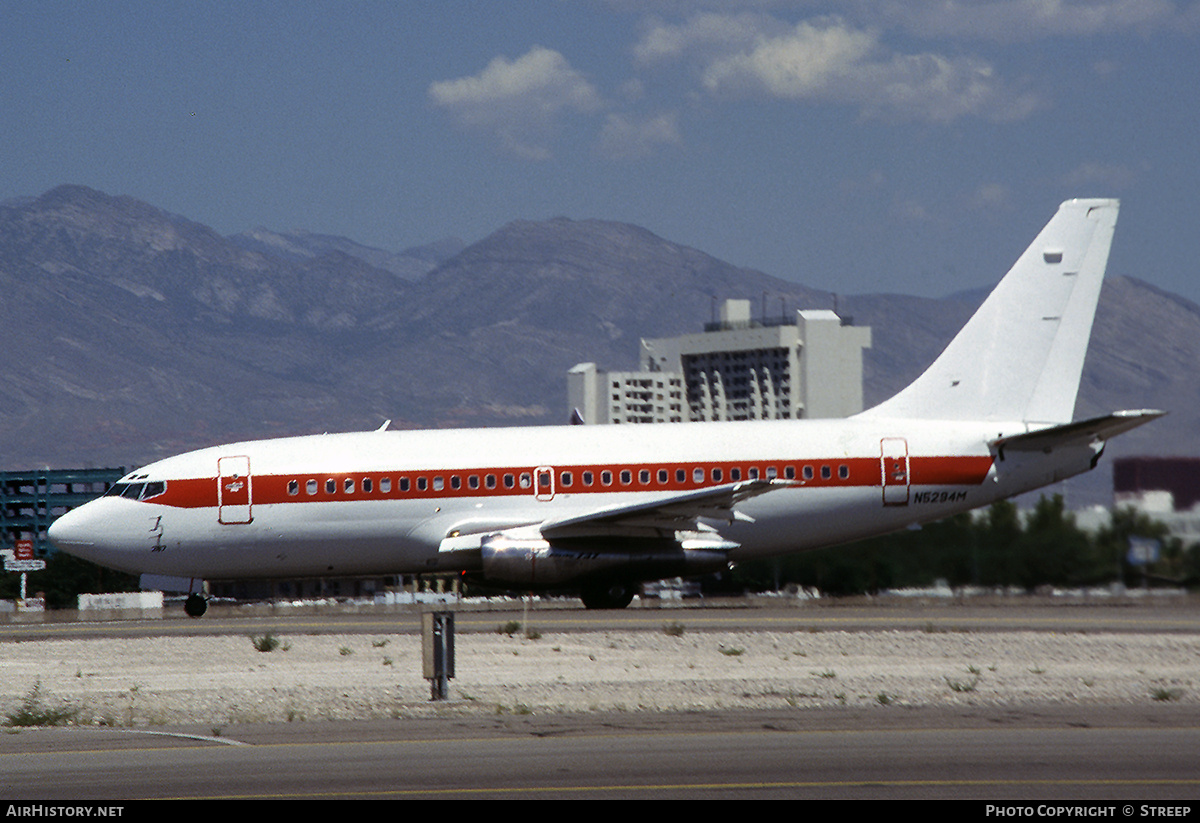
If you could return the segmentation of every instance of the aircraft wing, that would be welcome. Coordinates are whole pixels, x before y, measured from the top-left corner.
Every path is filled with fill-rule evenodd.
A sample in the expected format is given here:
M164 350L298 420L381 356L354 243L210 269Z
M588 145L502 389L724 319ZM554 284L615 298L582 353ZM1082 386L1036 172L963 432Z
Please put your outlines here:
M1086 444L1097 440L1102 441L1163 416L1167 412L1156 410L1129 410L1114 412L1110 414L1082 421L1064 424L994 440L991 445L999 451L1010 450L1047 452L1060 446Z
M601 508L587 514L543 522L538 529L546 539L613 533L626 529L654 529L668 531L700 529L699 519L704 518L729 522L752 519L736 510L737 504L753 497L795 484L785 480L751 480L699 490L649 502Z

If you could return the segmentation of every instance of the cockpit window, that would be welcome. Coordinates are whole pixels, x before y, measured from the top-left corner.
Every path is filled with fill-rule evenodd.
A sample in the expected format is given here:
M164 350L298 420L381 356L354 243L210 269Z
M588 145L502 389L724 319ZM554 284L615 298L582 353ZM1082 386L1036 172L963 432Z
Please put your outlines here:
M131 483L115 483L103 496L121 497L134 500L146 500L164 494L166 485L162 480L153 482Z

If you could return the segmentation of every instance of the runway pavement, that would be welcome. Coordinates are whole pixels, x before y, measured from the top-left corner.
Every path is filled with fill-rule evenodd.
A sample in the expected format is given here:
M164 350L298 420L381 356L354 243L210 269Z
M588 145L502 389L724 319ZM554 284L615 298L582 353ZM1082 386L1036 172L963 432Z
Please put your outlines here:
M141 798L208 799L697 799L971 799L991 803L1093 802L1193 806L1200 795L1196 758L1200 747L1200 715L1195 706L1081 711L1068 708L892 711L735 712L652 715L611 714L245 726L214 738L209 730L38 729L0 736L0 794L8 801L132 800Z
M1189 598L1093 604L1047 600L960 604L937 601L855 601L815 605L710 603L702 608L637 609L598 613L559 607L460 611L457 630L510 662L507 669L479 669L470 688L518 689L513 700L498 698L483 712L478 698L461 694L443 709L348 722L311 718L304 722L164 724L11 729L0 737L0 795L7 800L70 801L152 798L765 798L966 798L985 803L1098 802L1116 804L1114 816L1183 803L1187 817L1200 794L1200 653L1200 608ZM344 613L216 609L201 621L176 618L0 624L0 681L41 647L62 655L63 640L87 639L91 647L114 638L162 645L168 656L185 647L170 638L232 638L238 654L247 636L269 629L297 645L287 665L307 665L298 654L310 654L321 671L333 669L350 691L367 672L383 671L394 685L402 676L363 657L382 635L394 638L386 653L415 643L418 610L362 610ZM1052 702L1029 696L1027 683L1063 674L1063 683L1078 683L1066 660L1045 660L1033 674L997 657L976 674L995 692L959 695L941 669L931 673L937 697L887 700L888 662L844 656L878 636L904 654L937 652L937 635L967 639L972 654L1019 636L1051 648L1092 648L1101 636L1131 654L1141 645L1179 649L1170 698L1086 699L1077 704L1056 685ZM723 667L716 682L742 705L694 710L545 711L521 696L515 678L530 676L543 660L560 661L566 675L539 674L551 690L577 671L585 688L649 690L657 672L703 687L709 665ZM269 683L283 660L223 660L212 672L243 670ZM557 644L496 637L496 627L511 619L535 626ZM682 663L667 661L676 641L663 638L667 622L687 626ZM348 658L320 651L321 643L348 646L361 634L361 652ZM757 638L744 649L706 649L730 636ZM58 661L69 669L59 683L88 681L90 669ZM592 664L617 665L617 676L584 672ZM754 654L760 654L771 676L751 675ZM129 705L152 697L136 685L127 693ZM233 680L210 688L238 691Z

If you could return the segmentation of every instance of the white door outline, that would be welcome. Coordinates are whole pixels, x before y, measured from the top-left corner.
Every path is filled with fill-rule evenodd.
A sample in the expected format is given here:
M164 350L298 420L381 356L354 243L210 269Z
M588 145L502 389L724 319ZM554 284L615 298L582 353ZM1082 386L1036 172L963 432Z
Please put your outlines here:
M217 498L218 502L218 521L222 524L246 524L252 522L252 491L249 456L229 456L218 458Z
M884 506L905 506L909 504L910 490L910 463L906 438L882 438L881 443L881 468L882 502Z

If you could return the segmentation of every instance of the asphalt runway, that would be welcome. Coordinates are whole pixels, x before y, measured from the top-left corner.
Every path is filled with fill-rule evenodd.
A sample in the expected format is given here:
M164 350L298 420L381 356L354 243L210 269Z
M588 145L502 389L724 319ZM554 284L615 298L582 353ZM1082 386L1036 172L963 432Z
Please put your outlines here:
M145 729L85 727L11 730L0 736L0 796L8 800L57 801L163 799L410 799L604 799L779 798L968 799L990 803L1101 802L1115 806L1114 816L1150 816L1161 806L1189 816L1200 795L1200 704L1163 702L1143 705L825 708L790 711L621 712L234 725L227 728L172 727ZM458 612L458 632L492 632L506 620L522 620L552 632L596 632L609 629L661 631L665 620L685 621L689 630L876 631L1198 633L1200 610L1190 599L1157 602L1089 604L1046 601L978 604L866 601L804 606L652 608L600 613L562 607ZM418 609L331 614L273 609L256 615L218 608L201 620L178 618L97 622L57 618L39 624L0 624L0 641L17 642L51 638L253 633L267 627L278 634L417 632Z
M1072 709L884 712L718 713L663 715L595 714L539 717L244 726L227 736L213 737L202 729L177 729L170 733L103 729L38 729L0 736L0 794L8 801L272 799L968 799L997 803L1061 801L1190 807L1200 796L1200 715L1193 706L1080 712Z

